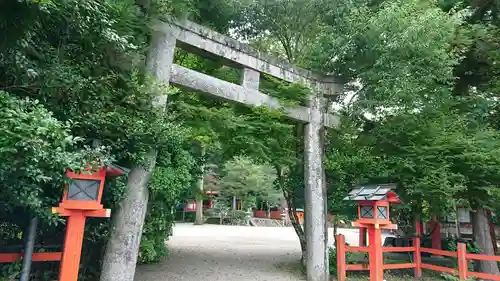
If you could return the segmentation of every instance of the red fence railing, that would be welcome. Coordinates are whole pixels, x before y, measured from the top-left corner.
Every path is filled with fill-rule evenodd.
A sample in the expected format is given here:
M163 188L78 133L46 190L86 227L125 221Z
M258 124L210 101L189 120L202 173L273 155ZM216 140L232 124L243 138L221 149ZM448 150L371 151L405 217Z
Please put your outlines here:
M61 259L62 253L60 252L44 252L40 253L33 253L32 256L32 261L34 262L55 261L60 261ZM23 253L0 253L0 263L11 263L23 257Z
M434 270L451 274L458 275L460 280L465 280L470 277L475 277L483 279L500 281L500 275L496 275L484 273L468 271L468 260L484 260L500 262L500 256L494 256L475 254L468 254L466 251L466 244L462 243L457 243L457 252L447 251L420 247L420 238L416 236L413 240L413 246L409 247L382 247L382 253L399 252L413 252L413 263L391 264L383 264L383 270L404 269L414 268L414 275L418 278L422 276L422 269ZM339 281L345 281L347 271L370 270L370 264L346 264L346 252L370 252L370 247L357 247L345 245L345 239L343 235L337 235L336 239L337 249L337 277ZM421 253L429 253L434 255L452 257L457 259L458 268L452 268L423 263L421 259Z

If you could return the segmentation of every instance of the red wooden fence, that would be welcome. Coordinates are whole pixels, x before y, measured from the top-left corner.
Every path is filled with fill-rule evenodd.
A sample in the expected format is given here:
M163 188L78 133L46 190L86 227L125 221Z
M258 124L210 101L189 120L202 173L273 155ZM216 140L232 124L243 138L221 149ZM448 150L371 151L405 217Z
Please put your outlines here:
M44 252L40 253L33 253L32 257L32 261L34 262L53 261L60 261L61 259L62 253L60 252ZM22 253L0 253L0 263L11 263L24 256Z
M385 253L392 252L413 252L413 263L391 264L383 264L383 270L404 269L413 268L415 277L422 277L422 269L438 271L458 275L460 280L465 280L470 277L475 277L483 279L494 280L500 281L500 275L496 275L484 273L468 271L468 260L484 260L500 262L500 256L494 256L475 254L468 254L466 251L466 244L462 243L458 243L456 252L447 251L420 247L420 238L416 236L413 240L413 246L409 247L383 247L381 251ZM337 235L336 239L337 249L337 277L339 281L346 281L346 271L370 270L370 264L346 264L346 260L345 256L346 252L369 252L369 247L357 247L345 245L345 239L343 235ZM458 264L458 269L422 263L421 259L421 253L429 253L435 255L452 257L457 258Z

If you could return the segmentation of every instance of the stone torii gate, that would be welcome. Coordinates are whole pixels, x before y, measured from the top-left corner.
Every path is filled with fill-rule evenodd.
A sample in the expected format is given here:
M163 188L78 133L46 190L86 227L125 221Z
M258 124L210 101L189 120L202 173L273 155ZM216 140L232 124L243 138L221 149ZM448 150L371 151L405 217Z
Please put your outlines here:
M328 264L326 190L323 163L323 141L324 127L337 128L340 120L335 116L326 112L325 101L325 96L339 95L343 89L334 77L319 75L258 52L236 40L189 21L177 21L173 20L168 22L158 22L153 28L153 32L150 52L148 58L148 68L158 81L165 84L171 83L230 101L250 106L266 106L273 109L283 108L289 118L305 124L304 137L305 169L305 207L306 237L308 253L307 262L307 281L328 281ZM235 84L218 79L181 66L173 63L174 55L176 46L194 53L208 53L225 59L229 65L243 69L243 77L240 85ZM301 82L309 86L316 93L310 99L307 107L300 106L290 107L281 106L277 100L258 91L261 72L289 82ZM166 103L165 99L159 103Z

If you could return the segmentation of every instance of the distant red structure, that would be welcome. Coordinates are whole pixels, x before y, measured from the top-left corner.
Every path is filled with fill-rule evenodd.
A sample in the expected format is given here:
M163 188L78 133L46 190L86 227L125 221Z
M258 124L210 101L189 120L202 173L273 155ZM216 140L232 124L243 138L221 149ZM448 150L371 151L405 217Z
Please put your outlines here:
M268 212L264 210L254 210L252 215L256 218L268 218L278 220L285 220L286 225L289 225L291 222L288 212L285 210L280 210L272 211ZM296 212L297 218L299 223L303 225L304 217L304 210L302 209L297 209Z
M186 200L184 211L189 212L195 212L198 202L198 200ZM205 205L202 207L205 209L209 208L209 209L213 208L213 200L208 200L208 204L201 203ZM205 201L204 199L203 201Z

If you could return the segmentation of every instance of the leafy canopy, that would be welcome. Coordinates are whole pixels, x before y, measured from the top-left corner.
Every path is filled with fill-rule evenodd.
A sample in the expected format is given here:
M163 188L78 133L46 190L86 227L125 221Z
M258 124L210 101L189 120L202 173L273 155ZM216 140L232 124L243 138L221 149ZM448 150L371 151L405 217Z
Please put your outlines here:
M267 165L261 165L254 163L249 157L236 156L233 160L229 161L224 165L223 174L217 182L217 188L226 196L235 196L242 199L243 203L248 200L254 201L256 199L267 201L271 204L276 204L280 198L280 192L275 189L274 182L276 178L276 173L274 169Z

